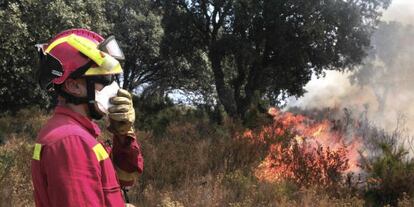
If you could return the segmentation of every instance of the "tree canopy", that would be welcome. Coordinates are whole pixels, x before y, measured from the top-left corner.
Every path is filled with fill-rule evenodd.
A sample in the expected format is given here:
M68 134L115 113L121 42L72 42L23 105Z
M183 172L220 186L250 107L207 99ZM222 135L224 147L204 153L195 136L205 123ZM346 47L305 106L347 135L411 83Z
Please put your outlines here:
M0 112L13 111L30 106L35 105L47 108L50 104L50 97L38 87L33 75L36 69L37 57L35 44L47 42L55 35L64 30L72 28L86 28L105 36L114 34L124 50L127 59L123 64L124 72L123 87L131 90L144 83L153 82L156 78L153 71L160 71L157 63L159 43L163 31L160 25L160 17L152 13L150 1L123 1L78 0L80 1L60 0L41 1L37 0L22 0L20 1L3 1L0 7L0 30L1 46L0 55L1 59L0 66Z
M34 45L48 41L52 36L63 30L76 27L87 28L106 36L114 33L127 58L123 63L124 75L120 78L124 88L131 90L142 87L149 91L161 91L161 94L178 89L190 92L209 105L221 104L231 117L242 118L250 109L265 105L275 105L288 96L299 96L305 93L303 87L310 79L312 74L323 75L324 70L350 70L362 60L370 43L370 37L377 24L382 10L389 6L390 0L212 0L159 0L155 1L147 0L79 0L75 1L63 0L22 0L18 1L1 1L0 6L0 33L1 43L0 58L0 96L1 112L9 110L13 111L34 104L48 106L47 95L38 88L32 74L37 61Z
M313 72L320 75L326 70L347 70L360 63L365 55L370 43L370 37L377 23L381 13L389 4L390 0L358 0L354 1L328 0L217 0L210 1L200 0L191 1L180 0L163 1L164 11L163 23L168 44L167 53L174 58L194 59L194 55L200 55L207 58L206 64L212 72L213 76L204 76L210 81L204 81L215 86L218 99L230 116L235 117L242 117L251 107L255 108L262 100L274 105L287 96L300 96L305 92L303 87L310 79ZM200 61L189 61L194 69L198 70Z
M38 87L37 82L34 78L34 70L36 69L37 59L35 44L47 42L51 37L59 32L69 28L79 27L91 29L101 33L106 33L110 27L106 22L103 2L96 0L74 1L76 2L59 0L55 1L41 1L23 0L21 1L4 1L0 8L0 34L1 46L0 55L1 59L0 66L0 112L9 111L15 111L21 108L29 107L34 105L47 106L50 99L47 94Z

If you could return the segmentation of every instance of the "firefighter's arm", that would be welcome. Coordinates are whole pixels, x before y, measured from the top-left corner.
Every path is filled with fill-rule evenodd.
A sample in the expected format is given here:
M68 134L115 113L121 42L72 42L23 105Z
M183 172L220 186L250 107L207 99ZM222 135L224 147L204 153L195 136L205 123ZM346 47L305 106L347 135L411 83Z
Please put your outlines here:
M140 146L137 142L135 133L134 132L135 111L133 107L132 98L131 94L127 91L120 88L116 97L111 98L110 102L114 105L108 109L109 113L108 115L110 122L108 129L114 134L113 142L112 157L118 177L122 186L131 186L139 173L142 173L143 169L143 160Z
M51 206L69 207L70 206L102 206L116 204L123 205L123 202L119 186L111 168L109 157L102 145L91 139L89 144L84 138L77 136L69 136L47 147L43 155L42 164L46 166L44 172L47 176L48 194Z
M141 148L137 141L135 137L125 136L119 136L115 135L113 139L112 157L113 161L121 186L132 186L134 183L138 175L142 173L144 163L142 155Z

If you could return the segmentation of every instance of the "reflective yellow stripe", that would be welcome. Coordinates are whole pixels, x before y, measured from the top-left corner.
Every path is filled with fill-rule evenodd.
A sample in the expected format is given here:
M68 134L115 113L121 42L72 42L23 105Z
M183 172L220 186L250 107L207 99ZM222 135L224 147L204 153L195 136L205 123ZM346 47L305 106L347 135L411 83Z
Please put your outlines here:
M98 59L102 59L101 55L100 54L100 50L97 49L97 44L90 40L86 38L73 34L70 35L66 36L58 39L50 44L45 51L45 52L49 52L55 47L62 43L66 42L70 45L78 50L87 56L94 60L93 58L89 56L91 52L88 51L91 51L96 54L92 55Z
M35 160L40 160L40 157L42 145L37 143L36 143L34 147L33 157L31 157Z
M94 151L98 161L101 161L107 159L109 156L105 149L104 148L101 144L98 144L93 147L93 151Z
M64 42L67 42L68 36L58 39L50 44L45 51L47 53L48 53L55 47L60 44Z
M73 35L69 35L67 40L68 44L72 46L91 59L97 64L100 66L103 64L105 55L98 49L96 44L86 38L82 37L72 34Z
M100 67L90 68L85 72L85 76L96 75L104 75L117 74L122 73L122 69L119 63L115 68L111 70L107 70L103 68Z
M136 172L132 173L127 172L123 170L116 166L115 167L117 174L119 180L126 181L134 181L137 175L137 173Z

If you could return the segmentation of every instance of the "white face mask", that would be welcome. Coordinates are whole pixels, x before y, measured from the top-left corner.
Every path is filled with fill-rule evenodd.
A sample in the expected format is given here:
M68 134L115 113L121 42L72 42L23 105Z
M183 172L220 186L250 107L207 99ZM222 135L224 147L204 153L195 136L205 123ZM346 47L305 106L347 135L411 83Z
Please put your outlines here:
M103 113L108 114L108 110L112 105L109 101L109 99L116 96L119 89L119 87L116 81L113 81L113 83L105 87L99 91L95 91L95 99L97 103L98 109Z

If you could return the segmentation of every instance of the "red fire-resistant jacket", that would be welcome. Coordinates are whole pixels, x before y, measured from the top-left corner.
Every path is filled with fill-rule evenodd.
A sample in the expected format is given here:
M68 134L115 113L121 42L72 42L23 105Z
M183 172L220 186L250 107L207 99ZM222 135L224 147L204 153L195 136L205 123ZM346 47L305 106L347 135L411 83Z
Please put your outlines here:
M125 206L121 193L120 184L127 185L132 185L135 176L143 171L143 161L140 148L137 142L129 137L124 138L133 140L127 144L121 145L119 137L114 137L114 142L113 149L106 149L95 139L100 133L98 126L89 119L67 108L57 106L53 117L47 123L40 132L37 139L34 150L32 164L32 175L36 207L63 207L72 206L81 207L86 206L90 207L101 206Z

